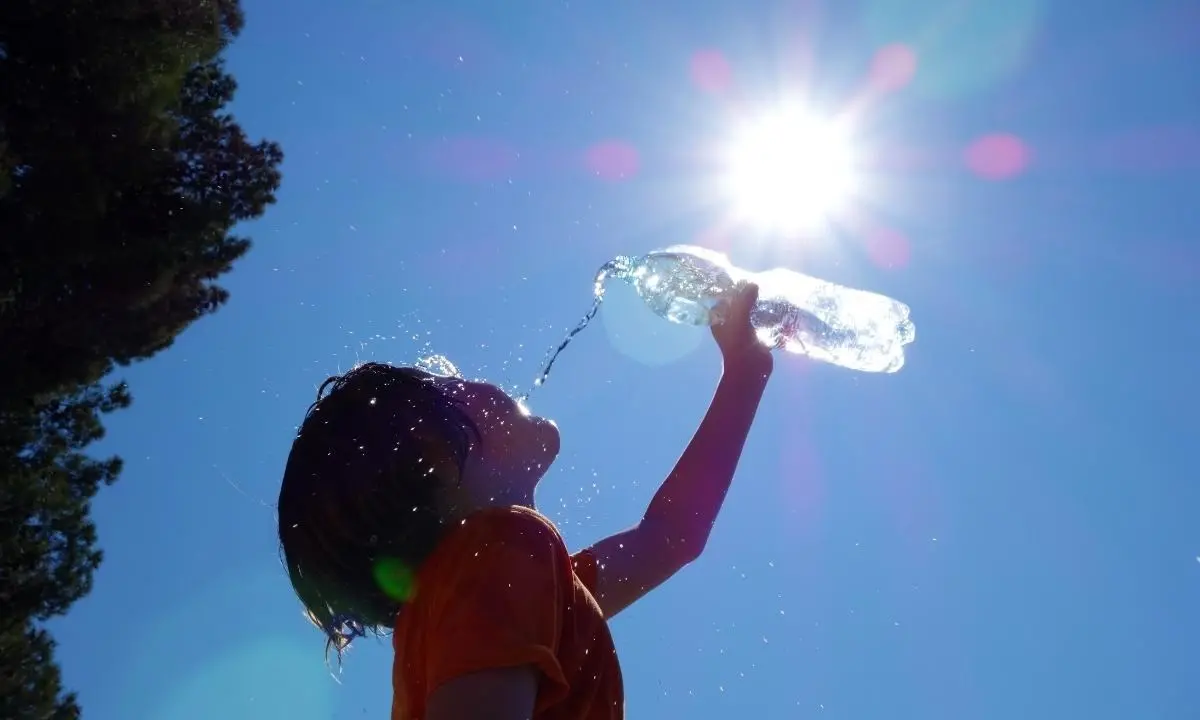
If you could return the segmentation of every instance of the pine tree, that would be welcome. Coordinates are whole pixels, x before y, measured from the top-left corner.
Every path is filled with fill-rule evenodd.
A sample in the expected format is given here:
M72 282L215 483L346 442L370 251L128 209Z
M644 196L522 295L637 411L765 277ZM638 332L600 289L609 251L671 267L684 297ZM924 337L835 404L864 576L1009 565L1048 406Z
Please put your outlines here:
M233 233L237 223L260 216L275 199L282 153L273 142L251 142L225 108L237 86L222 66L221 53L243 27L239 0L2 0L0 10L0 717L25 720L77 718L80 712L75 696L64 688L44 621L63 614L89 591L101 558L89 505L100 488L118 479L120 458L91 458L85 448L103 436L103 416L130 404L130 393L113 371L165 349L192 322L217 310L229 296L216 282L249 250L250 241Z

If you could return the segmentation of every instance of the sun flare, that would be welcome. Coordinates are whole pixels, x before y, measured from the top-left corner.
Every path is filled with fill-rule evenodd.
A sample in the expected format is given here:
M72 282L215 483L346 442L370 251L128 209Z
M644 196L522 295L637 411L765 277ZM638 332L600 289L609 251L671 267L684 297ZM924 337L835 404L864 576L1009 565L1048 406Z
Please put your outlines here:
M856 190L854 153L846 129L834 121L827 121L798 108L790 107L750 120L736 130L728 147L723 176L724 191L732 203L735 220L760 228L785 232L795 232L819 229L841 211Z

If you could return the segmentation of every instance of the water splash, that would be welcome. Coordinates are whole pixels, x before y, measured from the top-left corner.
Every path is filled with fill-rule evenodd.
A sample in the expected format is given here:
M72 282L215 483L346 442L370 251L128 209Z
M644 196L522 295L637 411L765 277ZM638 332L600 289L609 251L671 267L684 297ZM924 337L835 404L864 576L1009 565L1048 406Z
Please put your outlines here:
M415 364L417 368L428 373L439 377L452 378L462 378L462 372L444 355L436 354L419 358Z
M588 326L598 313L604 298L606 281L611 277L625 279L629 277L633 268L633 259L627 256L619 256L601 266L594 279L593 290L593 304L578 324L570 330L561 342L547 353L547 358L531 389L517 398L519 403L523 406L532 392L545 384L558 357L579 333Z

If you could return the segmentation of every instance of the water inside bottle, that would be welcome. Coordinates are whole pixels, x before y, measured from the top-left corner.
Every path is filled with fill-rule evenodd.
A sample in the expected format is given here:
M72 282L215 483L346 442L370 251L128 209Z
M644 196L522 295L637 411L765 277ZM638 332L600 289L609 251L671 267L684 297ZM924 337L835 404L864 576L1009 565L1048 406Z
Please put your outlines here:
M904 347L915 340L915 328L907 305L884 295L842 286L788 269L776 269L756 274L755 279L760 288L760 299L752 314L751 321L762 341L777 348L850 369L866 372L896 373L904 364Z
M673 322L691 325L710 325L720 321L720 317L714 317L722 300L733 294L737 284L736 271L723 261L723 256L700 248L674 247L649 253L633 263L625 278L633 282L639 294L652 311Z

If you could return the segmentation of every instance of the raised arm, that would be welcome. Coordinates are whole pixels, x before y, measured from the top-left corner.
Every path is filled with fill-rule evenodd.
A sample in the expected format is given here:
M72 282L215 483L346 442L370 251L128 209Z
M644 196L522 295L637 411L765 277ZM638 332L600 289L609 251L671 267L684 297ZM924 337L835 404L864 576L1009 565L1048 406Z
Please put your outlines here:
M638 525L602 540L587 550L595 556L597 568L596 597L607 618L615 615L666 580L701 554L729 487L772 368L771 352L756 339L748 315L757 298L756 286L746 286L728 306L727 322L713 327L713 333L725 359L722 375L705 417L682 455L651 501Z

